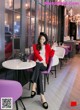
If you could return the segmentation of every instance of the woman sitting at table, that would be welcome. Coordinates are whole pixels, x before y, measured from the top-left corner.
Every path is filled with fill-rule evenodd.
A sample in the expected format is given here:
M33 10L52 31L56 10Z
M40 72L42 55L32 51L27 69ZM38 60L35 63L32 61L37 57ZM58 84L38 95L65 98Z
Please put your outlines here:
M48 107L48 103L46 101L44 94L43 85L42 80L42 76L41 71L42 71L46 70L49 62L49 58L53 56L54 54L54 49L53 51L48 43L48 39L46 34L42 32L41 31L39 38L38 39L38 43L33 45L34 57L34 61L36 61L36 65L33 71L33 74L31 80L33 84L32 85L31 97L33 98L36 94L36 88L38 92L39 95L40 93L41 99L41 100L43 108L47 109Z

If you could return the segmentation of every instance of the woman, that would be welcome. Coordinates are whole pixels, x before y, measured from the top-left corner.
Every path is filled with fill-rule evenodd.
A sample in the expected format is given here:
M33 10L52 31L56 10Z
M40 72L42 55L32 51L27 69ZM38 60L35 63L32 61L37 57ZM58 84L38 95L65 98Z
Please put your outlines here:
M38 43L33 45L34 57L34 61L36 61L36 67L34 69L33 74L31 80L33 84L32 87L31 97L33 98L36 94L36 88L39 93L41 97L42 106L46 109L48 108L48 102L47 104L46 100L44 96L43 85L42 80L42 76L41 71L42 71L46 70L49 62L49 58L53 56L54 54L54 50L51 49L49 44L48 43L48 39L46 34L42 32L41 31L39 38L38 39Z

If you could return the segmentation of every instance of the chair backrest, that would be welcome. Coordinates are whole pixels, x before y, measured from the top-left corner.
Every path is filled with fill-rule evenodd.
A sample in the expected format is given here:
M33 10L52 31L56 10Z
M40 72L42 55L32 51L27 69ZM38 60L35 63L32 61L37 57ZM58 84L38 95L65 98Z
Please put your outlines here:
M55 55L51 58L50 59L50 60L47 72L50 73L51 67L55 66L59 64L59 58Z
M29 60L33 60L34 58L34 53L31 53L28 57Z
M71 50L72 52L72 45L70 44L65 44L70 47L68 48L70 52Z
M59 59L55 54L54 56L50 58L48 67L47 71L42 71L42 73L47 73L45 72L49 73L50 71L52 66L55 66L59 64ZM29 57L30 60L33 60L34 56L34 54L30 54Z
M65 49L61 47L55 47L54 51L55 49L55 55L59 57L57 58L59 58L63 59L65 55Z
M67 48L65 48L65 55L68 55L69 51L69 49Z
M22 94L22 90L23 92L21 84L19 82L10 80L0 80L0 100L1 101L1 97L11 97L13 100L14 103ZM1 106L1 102L0 103Z

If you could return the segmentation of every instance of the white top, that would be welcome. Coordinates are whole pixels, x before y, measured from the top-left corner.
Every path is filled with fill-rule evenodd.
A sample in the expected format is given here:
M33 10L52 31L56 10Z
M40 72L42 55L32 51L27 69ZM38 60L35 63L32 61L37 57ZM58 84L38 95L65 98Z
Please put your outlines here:
M3 67L8 69L17 70L22 70L31 68L35 66L36 66L36 62L32 61L32 60L24 62L19 59L12 59L10 60L4 61L2 64Z
M40 56L42 57L43 61L42 62L46 62L45 59L45 45L43 45L41 50L40 51ZM37 60L36 62L40 62L41 64L41 61Z

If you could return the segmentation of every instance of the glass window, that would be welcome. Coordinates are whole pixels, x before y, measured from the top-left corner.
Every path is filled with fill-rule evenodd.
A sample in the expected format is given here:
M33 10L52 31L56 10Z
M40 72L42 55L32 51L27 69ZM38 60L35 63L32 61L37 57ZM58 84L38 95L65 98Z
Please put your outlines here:
M26 15L30 17L30 1L27 0L26 5L25 3L26 9Z
M12 25L12 11L7 10L9 11L7 12L6 10L5 15L5 59L8 59L12 54L12 34L13 30Z
M55 26L55 15L53 13L52 18L52 36L54 36L54 32Z
M20 14L15 12L14 15L14 33L15 37L20 37Z
M31 19L30 21L31 13L30 4L30 0L26 0L26 5L25 3L26 9L26 23L27 21L26 30L26 37L25 46L28 47L29 45L30 40L31 38L30 39L31 35Z
M5 8L8 9L13 9L13 0L5 0Z
M32 42L31 46L34 42L35 30L35 1L32 1L31 4L31 36L30 43L32 40Z
M34 36L35 29L34 31L35 25L35 18L33 16L31 19L31 36Z
M50 40L51 36L51 12L49 10L49 14L48 23L49 28L48 26L48 33L49 31L48 35Z
M31 17L35 17L35 2L31 2Z
M5 22L4 20L5 26L5 59L8 59L12 54L12 40L13 26L13 0L5 0Z
M22 0L14 0L14 10L16 11L20 11L20 1Z
M44 7L42 5L42 30L40 31L44 32Z
M50 9L49 8L49 5L47 4L46 3L46 8ZM49 0L48 0L43 1L49 3Z
M43 0L38 0L39 3L43 2L41 1Z
M31 2L31 4L29 0L27 0L26 5L26 10L27 22L26 20L27 24L27 30L26 43L26 47L28 47L33 46L31 45L35 42L34 41L35 27L35 1L33 0ZM31 6L31 7L30 8L30 6Z
M38 33L39 31L38 35L41 31L41 26L42 22L41 17L41 5L38 5L38 17L39 29Z
M42 0L42 5L44 5L45 0Z
M26 20L27 24L27 35L30 36L30 17L27 17L27 22Z
M11 10L6 9L5 12L5 33L7 31L11 31L9 32L13 33L13 27L12 29L13 25L12 23L13 19L13 11Z
M50 11L46 10L46 28L45 26L46 30L46 34L48 35L48 26L49 16L49 12Z
M14 25L13 23L14 27L14 36L16 37L20 37L20 0L14 0Z
M20 1L22 0L14 0L14 3L13 0L5 0L5 23L4 21L5 25L5 59L9 59L7 58L11 57L12 53L12 38L13 36L18 37L20 37Z

